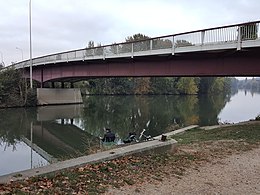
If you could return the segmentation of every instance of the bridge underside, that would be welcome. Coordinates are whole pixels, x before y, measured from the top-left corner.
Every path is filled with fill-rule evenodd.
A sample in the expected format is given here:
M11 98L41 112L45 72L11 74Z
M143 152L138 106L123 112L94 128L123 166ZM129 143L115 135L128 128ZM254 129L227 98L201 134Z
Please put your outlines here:
M131 58L122 58L87 61L79 61L51 64L33 67L33 79L43 83L49 81L68 81L72 82L77 80L81 80L85 78L98 77L128 77L167 76L246 76L260 76L260 49L256 48L251 48L244 50L228 50L222 51L198 52L170 55L143 56ZM26 76L29 77L29 69L26 69Z

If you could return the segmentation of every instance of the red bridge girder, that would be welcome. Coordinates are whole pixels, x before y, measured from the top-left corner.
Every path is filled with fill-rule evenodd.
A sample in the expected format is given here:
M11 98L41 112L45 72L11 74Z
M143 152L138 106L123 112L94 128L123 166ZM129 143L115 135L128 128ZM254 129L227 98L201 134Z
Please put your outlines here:
M43 83L49 81L58 81L88 78L93 77L142 77L163 76L167 77L174 76L247 76L260 76L260 48L252 48L252 49L244 51L229 50L220 52L198 52L179 55L151 56L143 57L110 59L91 61L77 61L65 63L59 63L33 67L33 79ZM29 69L26 69L26 76L29 77Z

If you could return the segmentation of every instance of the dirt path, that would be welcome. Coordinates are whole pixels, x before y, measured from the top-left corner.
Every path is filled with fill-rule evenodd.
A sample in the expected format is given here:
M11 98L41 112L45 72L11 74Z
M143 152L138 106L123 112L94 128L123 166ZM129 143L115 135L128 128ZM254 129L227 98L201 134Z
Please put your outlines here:
M147 195L159 195L190 194L195 195L212 194L245 195L243 194L252 195L260 195L260 148L238 154L234 154L223 159L216 159L196 169L189 169L182 178L180 178L173 176L166 178L161 182L150 184L145 184L141 186L127 186L121 189L111 189L105 194L110 195L132 195L136 194Z

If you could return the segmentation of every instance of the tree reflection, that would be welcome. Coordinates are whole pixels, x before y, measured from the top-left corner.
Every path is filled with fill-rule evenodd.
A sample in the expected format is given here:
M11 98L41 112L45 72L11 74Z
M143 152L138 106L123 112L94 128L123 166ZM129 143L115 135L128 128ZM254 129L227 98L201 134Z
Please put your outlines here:
M163 133L168 130L173 130L171 127L178 125L178 127L194 124L205 125L213 125L218 124L218 119L217 117L219 113L229 99L229 96L198 96L194 95L188 96L177 96L171 95L173 96L90 96L85 102L84 112L82 116L84 124L84 128L90 133L100 137L103 133L103 128L108 127L118 134L119 137L123 138L127 136L129 132L133 132L140 133L145 128L150 135L155 136Z

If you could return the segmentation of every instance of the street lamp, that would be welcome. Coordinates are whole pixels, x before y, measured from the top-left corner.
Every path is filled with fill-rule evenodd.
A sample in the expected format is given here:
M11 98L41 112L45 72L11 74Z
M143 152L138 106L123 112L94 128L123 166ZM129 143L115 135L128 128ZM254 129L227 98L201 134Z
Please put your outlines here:
M23 59L23 50L20 48L16 47L16 49L21 51L22 57L22 61Z
M31 30L32 32L32 28L31 13L31 0L29 2L29 23L30 39L30 86L31 90L33 88L32 75L32 34Z

